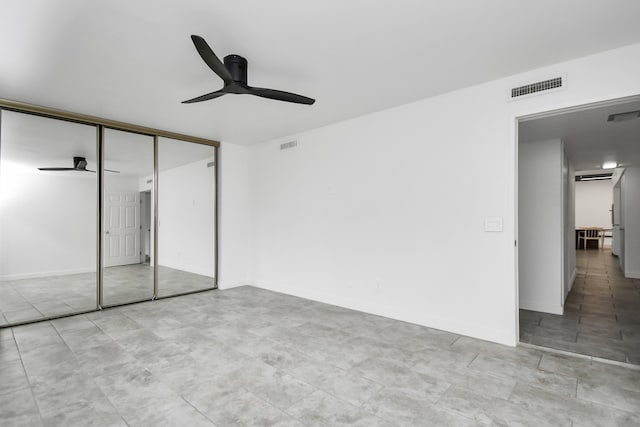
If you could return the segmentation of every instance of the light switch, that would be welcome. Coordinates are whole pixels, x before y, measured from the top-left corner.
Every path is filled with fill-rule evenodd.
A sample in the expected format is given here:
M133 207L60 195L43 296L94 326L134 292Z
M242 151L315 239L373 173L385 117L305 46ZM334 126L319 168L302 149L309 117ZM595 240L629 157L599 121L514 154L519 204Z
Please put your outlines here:
M484 227L486 232L502 232L503 230L503 218L501 217L485 217L485 227Z

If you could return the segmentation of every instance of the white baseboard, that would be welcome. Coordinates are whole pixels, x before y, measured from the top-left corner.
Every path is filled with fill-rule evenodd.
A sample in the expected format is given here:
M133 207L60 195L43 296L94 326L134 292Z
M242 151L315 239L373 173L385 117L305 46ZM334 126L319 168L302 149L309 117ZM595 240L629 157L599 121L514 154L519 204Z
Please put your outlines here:
M565 296L565 301L573 287L574 286L577 275L577 270L575 267L574 269L569 280L570 286L569 286L567 294Z
M514 347L517 345L517 337L515 329L515 319L513 334L506 330L496 330L484 327L480 325L460 322L450 319L430 315L422 311L409 310L405 307L393 306L372 301L367 301L360 298L352 298L345 296L331 294L316 290L294 288L276 285L251 285L268 290L350 309L432 328Z
M249 284L247 283L241 283L237 282L235 283L231 283L222 281L218 281L218 288L222 290L229 289L231 289L243 286L249 286Z
M34 272L13 274L9 274L0 276L0 281L20 280L25 279L31 279L49 277L64 276L77 274L92 273L96 272L95 268L88 269L83 269L59 270L52 271L40 272Z
M627 278L640 279L640 272L630 271L632 272L627 271L626 273L625 271L625 277Z
M552 314L563 315L563 307L559 305L555 307L550 306L547 302L533 301L520 301L519 308L521 309L539 312Z

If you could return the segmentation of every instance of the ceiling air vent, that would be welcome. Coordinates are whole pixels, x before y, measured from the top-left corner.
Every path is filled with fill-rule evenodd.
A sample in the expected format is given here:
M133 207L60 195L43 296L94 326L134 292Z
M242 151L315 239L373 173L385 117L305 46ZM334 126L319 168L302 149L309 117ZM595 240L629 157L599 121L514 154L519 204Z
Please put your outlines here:
M563 86L563 78L561 77L554 78L538 82L517 87L511 89L511 97L512 99L541 92L548 91L555 89L562 88Z
M297 141L291 141L289 142L280 144L280 150L284 150L293 148L297 147Z
M612 177L613 173L603 173L601 174L594 174L576 175L575 180L578 181L589 181L604 180L608 180L612 179Z

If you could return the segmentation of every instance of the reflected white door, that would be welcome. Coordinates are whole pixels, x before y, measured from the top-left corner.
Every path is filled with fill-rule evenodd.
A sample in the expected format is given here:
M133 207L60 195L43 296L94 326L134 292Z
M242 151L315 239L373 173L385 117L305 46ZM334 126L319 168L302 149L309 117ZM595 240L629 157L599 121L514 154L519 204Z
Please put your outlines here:
M104 236L105 240L104 257L104 266L109 267L114 266L140 263L140 206L139 193L135 192L109 192L105 198L105 215Z

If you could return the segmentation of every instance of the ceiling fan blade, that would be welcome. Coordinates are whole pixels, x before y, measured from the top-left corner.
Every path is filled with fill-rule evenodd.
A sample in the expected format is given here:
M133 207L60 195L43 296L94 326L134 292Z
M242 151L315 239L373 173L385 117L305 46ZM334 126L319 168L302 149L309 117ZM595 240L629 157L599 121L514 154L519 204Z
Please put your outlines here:
M233 81L231 74L224 64L215 54L208 44L202 37L195 35L191 35L191 38L198 52L206 64L226 83L232 83Z
M95 173L97 171L86 169L73 169L75 170L89 172ZM111 170L107 169L104 169L105 172L120 173L120 171Z
M310 98L300 95L288 92L277 90L272 89L251 87L247 87L248 89L248 93L257 96L282 101L302 104L311 105L315 102L315 99Z
M223 91L223 89L191 99L190 100L182 101L183 104L187 104L192 103L204 101L216 98L226 94L227 92Z
M38 168L38 170L45 171L73 171L77 169L73 168L69 168L53 167L46 167L44 168Z

